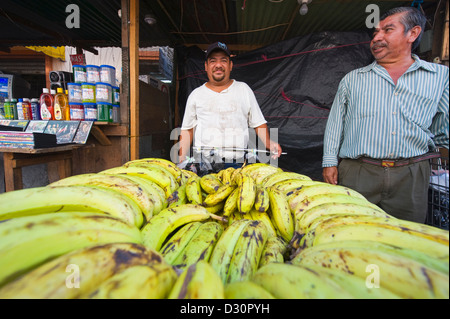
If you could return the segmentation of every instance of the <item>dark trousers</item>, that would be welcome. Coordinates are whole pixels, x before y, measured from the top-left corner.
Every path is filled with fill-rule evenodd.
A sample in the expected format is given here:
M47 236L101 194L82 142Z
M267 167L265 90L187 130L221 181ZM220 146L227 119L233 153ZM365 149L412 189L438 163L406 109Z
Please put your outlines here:
M338 167L338 180L339 184L353 189L359 192L366 197L366 199L382 208L387 213L397 218L421 223L425 223L428 207L428 191L430 176L430 164L428 160L423 161L408 165L399 167L383 167L350 159L343 159Z

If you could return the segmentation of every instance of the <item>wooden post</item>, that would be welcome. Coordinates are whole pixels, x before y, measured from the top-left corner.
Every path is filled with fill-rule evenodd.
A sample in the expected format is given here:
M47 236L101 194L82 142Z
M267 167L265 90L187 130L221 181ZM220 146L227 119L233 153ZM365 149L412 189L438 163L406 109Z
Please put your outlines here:
M448 67L449 63L449 3L447 0L446 4L446 8L445 19L443 26L443 34L442 41L441 56L440 58Z
M45 55L45 72L46 86L50 91L51 84L49 76L50 71L54 70L53 69L53 62L51 57L47 55Z
M122 164L130 160L130 143L129 139L130 133L130 122L129 118L130 102L129 96L130 88L130 74L129 70L130 66L129 45L129 0L121 0L121 15L122 33L121 37L122 43L122 82L120 88L120 120L121 124L127 127L126 136L121 138L121 148Z
M130 28L129 39L130 47L129 45L130 63L130 160L139 159L139 0L130 0Z

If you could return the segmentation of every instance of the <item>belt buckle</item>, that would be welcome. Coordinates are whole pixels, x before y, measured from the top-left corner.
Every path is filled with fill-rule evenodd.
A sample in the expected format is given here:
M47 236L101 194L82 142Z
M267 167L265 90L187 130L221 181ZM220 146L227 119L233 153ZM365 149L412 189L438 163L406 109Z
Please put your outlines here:
M381 165L383 167L394 167L395 165L395 161L393 160L382 160Z

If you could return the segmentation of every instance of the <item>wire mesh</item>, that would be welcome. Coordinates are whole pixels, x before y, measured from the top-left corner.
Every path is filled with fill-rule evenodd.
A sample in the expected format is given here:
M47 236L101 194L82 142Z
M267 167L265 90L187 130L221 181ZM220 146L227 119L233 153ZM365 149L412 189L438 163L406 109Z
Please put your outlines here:
M445 157L435 158L430 162L431 166L431 172L429 189L428 200L428 211L426 223L433 226L444 229L449 230L449 159Z

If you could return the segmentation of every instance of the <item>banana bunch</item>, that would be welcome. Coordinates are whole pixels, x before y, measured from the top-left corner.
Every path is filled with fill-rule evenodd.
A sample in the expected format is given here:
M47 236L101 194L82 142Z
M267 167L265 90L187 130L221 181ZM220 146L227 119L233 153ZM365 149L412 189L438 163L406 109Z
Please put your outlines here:
M355 241L362 240L368 240L382 243L395 245L402 248L412 249L448 263L449 259L449 232L426 225L404 220L382 217L371 215L338 215L316 221L308 230L306 234L300 242L300 247L310 247L320 245L325 243L351 240Z
M185 270L186 268L199 261L202 260L208 261L215 246L223 231L223 226L215 221L209 221L205 222L192 222L183 226L170 237L161 249L160 252L164 258L168 263L181 270Z
M365 279L355 276L351 274L336 270L332 267L327 268L319 265L304 264L270 263L261 267L254 275L251 279L252 282L261 287L276 298L281 299L387 299L398 299L399 296L387 289L381 287L376 289L367 287Z
M96 244L103 244L115 242L141 243L141 237L139 229L119 218L102 213L82 212L62 212L34 215L14 218L6 220L0 223L0 286L23 274L42 263L71 251Z
M205 221L209 219L215 219L220 221L223 219L216 215L209 213L206 208L200 205L190 204L179 205L181 206L168 207L155 216L146 224L141 228L142 241L145 246L159 251L168 238L170 234L176 230L176 229L192 222Z
M165 297L167 289L163 290L155 280L168 286L175 278L161 255L153 250L149 250L139 243L113 242L104 244L91 245L62 255L38 266L0 288L0 298L9 299L66 299L98 297L105 297L107 292L113 290L110 284L102 285L110 279L120 283L116 287L115 291L121 290L120 294L114 295L124 297L135 296L137 288L141 285L147 285L143 278L136 278L135 270L125 273L123 271L139 266L151 267L155 271L164 275L151 279L155 275L147 274L149 285L158 287L159 293L152 295L156 297ZM120 277L116 277L121 273Z
M332 269L343 274L361 278L370 287L380 287L402 298L432 299L449 298L449 286L448 261L442 261L437 259L431 260L430 256L415 250L368 240L368 241L349 240L326 243L304 249L290 261L293 264L306 267L314 266L320 269Z
M122 271L117 273L98 285L99 287L85 297L92 299L166 299L178 277L174 269L168 264L161 262L162 263L140 264L127 268Z
M73 185L61 186L51 186L47 186L18 190L4 193L0 195L0 220L57 212L81 211L103 213L119 218L139 228L144 224L144 217L141 209L136 202L122 193L101 187Z
M148 298L228 298L232 299L313 298L382 298L448 298L449 256L449 232L434 227L397 219L370 202L361 194L349 188L315 181L306 176L261 163L249 164L237 169L229 168L200 177L192 172L180 169L173 162L156 158L147 158L127 162L123 165L96 173L71 176L46 186L0 194L0 298Z
M243 281L249 278L258 268L262 253L268 238L266 228L261 222L243 219L234 222L225 229L222 235L217 242L209 260L210 265L218 274L223 284L239 281Z
M224 286L220 278L217 273L206 260L200 260L187 268L181 273L172 288L167 299L224 299Z
M136 160L128 162L121 166L108 169L99 172L98 174L110 174L108 175L122 174L140 177L154 183L160 187L164 192L166 200L182 183L182 172L176 165L169 161L160 159L148 158L146 159Z

